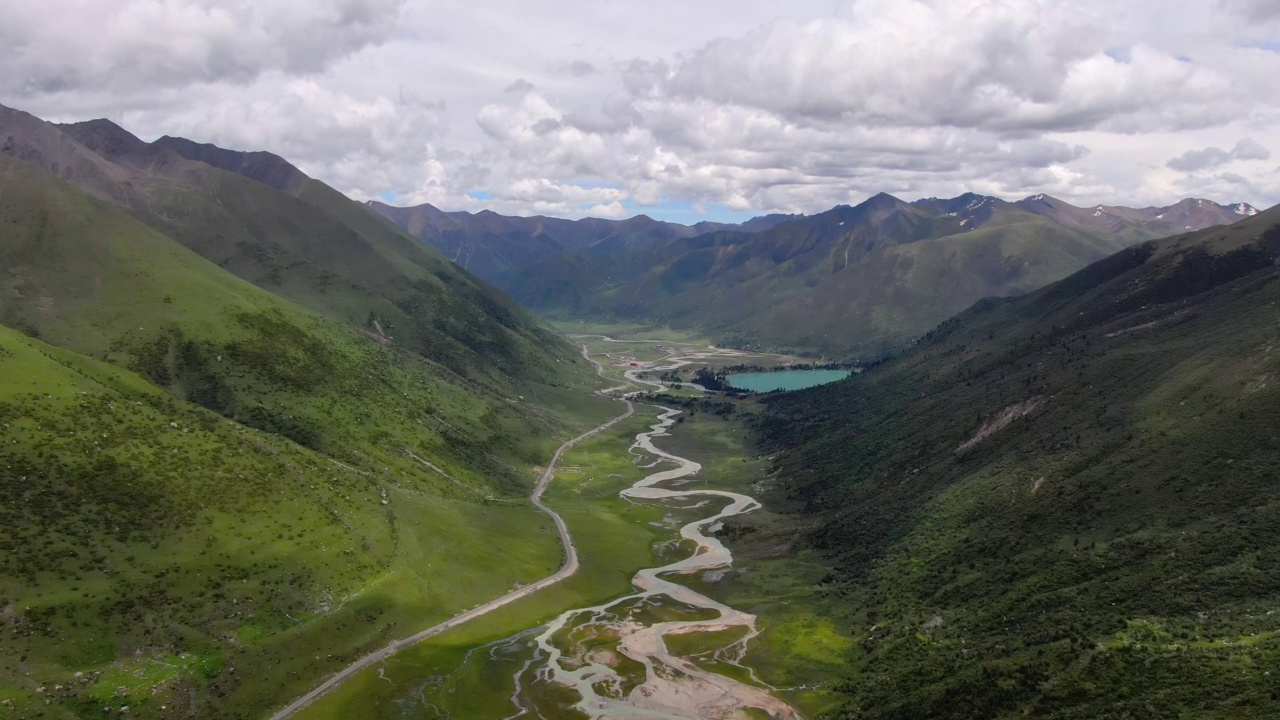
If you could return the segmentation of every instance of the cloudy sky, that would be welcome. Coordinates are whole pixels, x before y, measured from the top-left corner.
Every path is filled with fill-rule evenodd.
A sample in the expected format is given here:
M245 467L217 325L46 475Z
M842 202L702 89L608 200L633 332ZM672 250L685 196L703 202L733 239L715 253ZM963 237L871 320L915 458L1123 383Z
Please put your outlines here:
M813 212L885 191L907 199L974 191L1012 199L1043 191L1079 204L1164 205L1188 195L1267 206L1280 202L1280 0L790 0L661 0L600 2L485 0L0 0L0 102L59 122L107 116L147 140L169 133L234 148L272 150L355 198L473 210L488 207L504 213L618 217L640 213L679 221L743 218L766 212Z

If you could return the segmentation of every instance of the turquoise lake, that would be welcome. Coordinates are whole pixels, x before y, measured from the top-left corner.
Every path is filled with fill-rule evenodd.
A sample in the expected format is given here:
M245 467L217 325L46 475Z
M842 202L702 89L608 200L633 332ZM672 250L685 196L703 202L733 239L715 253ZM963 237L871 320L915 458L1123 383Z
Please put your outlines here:
M796 370L764 373L751 373L727 375L725 378L727 382L735 387L756 392L768 392L778 390L793 391L830 383L846 378L852 373L848 370Z

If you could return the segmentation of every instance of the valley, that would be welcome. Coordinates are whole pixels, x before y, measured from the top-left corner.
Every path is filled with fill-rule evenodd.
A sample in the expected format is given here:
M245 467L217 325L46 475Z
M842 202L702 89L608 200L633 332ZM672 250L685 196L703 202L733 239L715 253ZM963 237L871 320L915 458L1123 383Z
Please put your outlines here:
M773 720L1272 719L1280 706L1280 507L1280 349L1280 210L1191 198L1158 207L1076 206L1040 192L1015 201L977 193L905 201L883 192L811 214L773 213L735 222L511 216L354 200L273 153L236 151L168 135L147 141L106 119L59 124L0 106L0 719L446 719Z
M470 621L570 577L577 572L579 565L577 552L563 518L543 503L541 499L562 455L577 444L625 420L633 414L634 406L627 400L625 412L566 442L557 449L535 485L530 497L530 503L553 520L564 555L563 566L554 574L528 584L521 584L519 588L406 638L396 640L386 647L364 657L341 670L315 689L300 698L272 717L277 720L291 717L321 696L361 670L383 661L401 649L410 647L428 638ZM584 347L584 358L590 360Z
M581 557L582 576L628 578L625 583L584 585L578 576L489 616L484 624L458 627L401 652L360 674L296 716L306 718L344 717L358 711L376 718L410 712L425 717L729 717L752 706L772 717L800 717L779 696L811 711L831 701L821 686L776 688L744 663L769 658L771 675L779 659L761 653L756 645L785 633L771 626L782 607L766 605L765 623L712 597L723 586L760 589L755 581L725 582L724 575L748 572L706 528L720 529L723 520L741 513L761 513L758 503L743 493L759 478L760 461L749 459L745 418L696 412L686 420L678 411L649 404L664 397L644 395L635 400L636 417L568 452L548 491L548 503L564 514ZM733 351L667 347L662 340L617 341L606 337L585 338L607 362L601 371L622 383L608 391L634 394L638 386L631 358L664 355L667 362L653 362L652 371L666 371L695 358L715 362L768 362L777 358ZM716 451L694 445L693 456L710 460L708 467L661 449L666 437L681 438L695 426L720 438ZM631 532L601 536L589 518L632 526ZM787 661L812 677L812 660L793 656ZM790 598L804 601L808 592L800 584ZM777 677L794 682L796 668ZM704 397L678 389L673 396Z

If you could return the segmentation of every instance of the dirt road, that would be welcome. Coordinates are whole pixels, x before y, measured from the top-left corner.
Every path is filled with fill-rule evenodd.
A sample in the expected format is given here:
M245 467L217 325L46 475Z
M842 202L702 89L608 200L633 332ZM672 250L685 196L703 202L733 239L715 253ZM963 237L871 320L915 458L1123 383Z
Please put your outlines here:
M542 502L541 497L553 477L555 469L563 454L580 442L630 417L634 412L634 406L630 400L623 398L619 400L626 404L626 412L562 444L556 451L534 487L530 497L532 504L552 518L556 526L565 554L565 560L560 570L553 575L518 589L466 612L462 613L409 637L394 642L358 660L329 678L324 682L283 709L271 716L271 720L283 720L291 717L360 671L385 660L402 650L561 581L576 573L579 566L578 556L567 526L562 517ZM598 374L604 377L603 366L590 357L584 344L582 356L596 367Z

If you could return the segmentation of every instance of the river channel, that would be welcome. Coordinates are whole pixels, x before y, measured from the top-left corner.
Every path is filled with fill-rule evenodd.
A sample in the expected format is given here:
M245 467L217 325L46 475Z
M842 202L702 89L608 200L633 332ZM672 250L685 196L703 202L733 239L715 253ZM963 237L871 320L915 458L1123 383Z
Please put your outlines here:
M795 710L768 692L750 669L740 664L748 643L759 634L755 616L730 607L667 578L731 567L733 554L711 534L725 518L759 509L759 502L746 495L718 490L678 488L700 470L700 464L656 448L652 440L666 435L680 411L666 408L647 432L638 433L630 451L638 458L657 458L653 465L675 465L649 474L621 494L630 500L707 508L708 516L683 525L679 534L693 554L664 566L642 570L633 577L634 593L597 606L574 609L561 614L534 637L535 656L515 674L516 690L511 699L518 709L509 720L538 717L534 705L525 703L521 696L532 686L549 684L570 687L579 698L573 708L592 720L707 719L765 716L778 719L799 720ZM712 671L667 650L667 638L701 632L711 645L723 644L704 653L722 667L732 667L746 682ZM756 715L744 715L751 708Z

